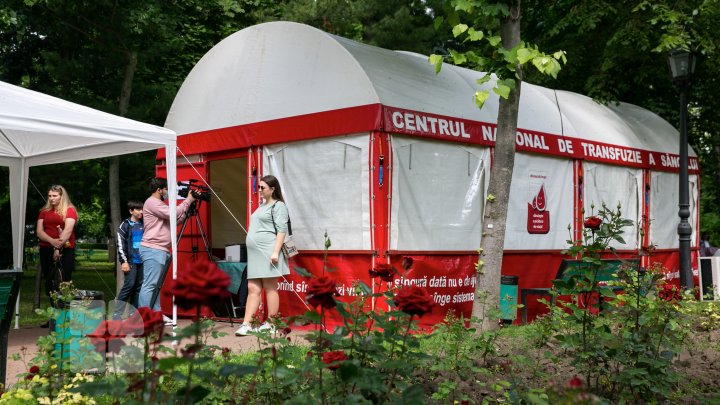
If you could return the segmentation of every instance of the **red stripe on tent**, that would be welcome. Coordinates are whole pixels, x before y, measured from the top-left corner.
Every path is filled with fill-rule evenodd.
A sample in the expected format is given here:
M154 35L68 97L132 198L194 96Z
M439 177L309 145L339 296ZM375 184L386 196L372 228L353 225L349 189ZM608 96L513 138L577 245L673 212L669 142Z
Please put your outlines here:
M291 273L282 279L278 279L278 287L280 298L280 305L279 312L284 316L296 315L304 313L308 310L304 303L307 297L307 286L309 279L296 274L294 268L299 267L305 269L316 277L323 274L324 265L337 270L327 274L337 282L338 301L349 302L357 298L354 286L357 281L361 281L367 285L371 285L369 274L372 258L371 254L361 255L328 254L325 263L323 258L324 254L309 254L304 251L289 262ZM325 310L326 324L332 330L334 325L342 325L342 320L336 310ZM370 311L370 303L367 299L366 310Z
M426 138L490 146L494 145L497 128L495 124L409 110L375 104L366 105L278 119L231 127L210 130L178 136L177 147L187 155L216 152L231 149L341 135L369 131L384 130L389 133L397 133ZM518 128L516 135L516 150L635 167L674 172L679 171L679 157L675 154L663 153L540 132L526 129ZM696 157L689 157L689 173L699 173L699 165ZM164 149L159 149L156 159L163 159L165 155Z
M366 105L266 121L224 128L215 129L189 134L182 135L177 138L177 146L186 155L206 153L239 148L244 148L254 145L261 145L341 135L376 130L380 128L381 104ZM157 159L163 159L165 155L164 149L159 149Z
M370 164L371 176L371 198L370 202L373 207L373 223L370 224L373 234L374 249L381 263L388 263L389 261L387 254L389 247L389 222L390 218L389 195L389 190L391 190L391 174L389 168L390 143L388 141L388 135L384 133L375 132L372 137L372 152Z
M480 122L434 114L384 106L383 111L383 127L386 132L403 134L450 141L484 145L494 145L496 125Z
M641 194L642 196L642 215L640 225L642 234L641 247L649 248L651 242L649 229L651 229L649 225L651 197L651 174L650 170L646 169L643 172L643 189ZM646 267L650 264L648 256L641 256L641 265Z

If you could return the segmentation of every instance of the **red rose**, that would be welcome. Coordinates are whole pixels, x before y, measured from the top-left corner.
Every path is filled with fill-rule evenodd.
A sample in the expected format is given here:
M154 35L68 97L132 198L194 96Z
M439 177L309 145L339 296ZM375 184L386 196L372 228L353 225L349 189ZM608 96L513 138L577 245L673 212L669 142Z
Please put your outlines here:
M602 223L602 219L596 216L593 216L586 218L584 222L584 227L590 229L594 231L599 229Z
M682 296L679 288L672 284L666 283L662 287L658 294L659 298L665 301L672 302L676 302L682 299Z
M430 311L435 306L435 302L426 290L415 285L409 285L399 290L394 297L394 303L400 310L408 314L422 316Z
M124 328L123 322L118 320L102 320L97 327L92 333L87 335L91 342L95 347L98 352L103 353L107 352L118 353L121 347L125 345L123 340L126 336Z
M163 315L161 311L155 311L147 307L141 307L131 316L126 321L127 329L132 331L134 337L147 337L154 333L157 333L158 338L162 336L164 325Z
M329 352L323 352L322 359L323 363L327 364L327 369L334 370L338 369L341 363L347 360L347 357L344 351L331 351Z
M574 376L568 383L569 387L575 389L581 388L583 387L583 383L581 379L577 376Z
M380 263L373 269L369 270L369 274L371 278L379 277L383 281L388 282L392 282L396 273L395 269L390 265L386 263Z
M309 304L314 307L320 306L327 309L335 307L336 303L333 297L338 295L336 288L337 282L329 276L314 277L309 281L307 291L307 299Z
M199 305L208 305L218 301L227 299L231 296L227 289L230 284L230 280L229 276L217 267L215 263L204 260L200 260L186 267L185 271L178 275L177 279L172 281L170 290L165 294L174 295L176 304L185 309L195 308Z
M30 367L29 372L29 373L34 374L35 374L39 373L40 369L39 366L35 365L34 365Z

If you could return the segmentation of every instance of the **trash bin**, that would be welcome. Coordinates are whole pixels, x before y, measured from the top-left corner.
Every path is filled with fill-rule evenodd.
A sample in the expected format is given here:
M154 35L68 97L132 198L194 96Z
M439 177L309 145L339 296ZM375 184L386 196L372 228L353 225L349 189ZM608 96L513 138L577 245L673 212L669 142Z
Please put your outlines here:
M85 336L93 332L105 317L106 307L104 300L104 293L100 291L84 290L79 290L72 301L66 305L60 305L53 320L53 329L56 333L55 357L60 360L60 367L69 371L89 370L104 367L104 357L95 352L93 347Z
M503 275L501 276L500 295L500 310L501 314L500 317L503 322L509 324L517 318L518 287L518 276Z

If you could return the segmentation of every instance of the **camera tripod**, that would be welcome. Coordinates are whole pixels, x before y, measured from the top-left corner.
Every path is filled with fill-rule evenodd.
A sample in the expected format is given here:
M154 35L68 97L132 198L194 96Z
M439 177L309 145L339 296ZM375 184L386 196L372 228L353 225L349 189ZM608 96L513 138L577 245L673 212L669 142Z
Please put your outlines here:
M188 208L177 237L177 244L178 246L184 235L187 228L188 223L190 224L189 231L191 246L190 251L177 249L177 252L190 253L193 261L197 260L198 255L200 251L199 241L202 240L204 248L209 260L212 261L212 255L208 235L198 214L202 200L195 200ZM150 304L151 309L159 298L160 288L164 283L170 265L166 265L158 281L158 287L154 292Z
M186 251L178 250L178 252L191 253L192 261L196 260L199 252L199 241L202 240L204 248L209 260L212 260L212 255L208 236L198 213L202 200L195 200L188 208L185 218L182 223L181 228L178 234L177 239L178 246L184 235L187 228L188 223L190 223L189 233L191 244L191 251ZM194 217L194 221L190 219Z

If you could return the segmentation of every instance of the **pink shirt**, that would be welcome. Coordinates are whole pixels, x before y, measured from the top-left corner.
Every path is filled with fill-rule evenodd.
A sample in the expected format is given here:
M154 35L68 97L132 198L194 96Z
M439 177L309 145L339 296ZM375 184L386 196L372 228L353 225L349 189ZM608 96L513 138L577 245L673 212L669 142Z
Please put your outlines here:
M143 218L144 230L141 245L150 248L162 250L168 252L171 245L170 230L170 214L169 206L157 198L151 196L145 202L143 208ZM181 220L184 216L189 206L188 200L184 200L181 204L177 206L177 220Z

